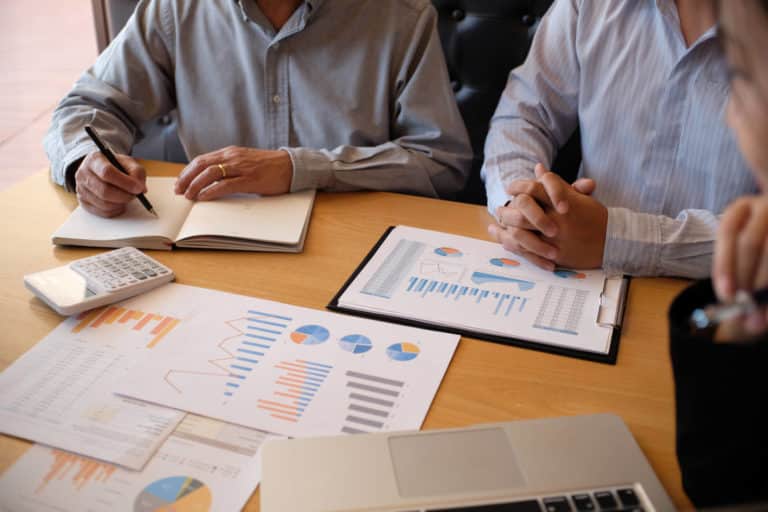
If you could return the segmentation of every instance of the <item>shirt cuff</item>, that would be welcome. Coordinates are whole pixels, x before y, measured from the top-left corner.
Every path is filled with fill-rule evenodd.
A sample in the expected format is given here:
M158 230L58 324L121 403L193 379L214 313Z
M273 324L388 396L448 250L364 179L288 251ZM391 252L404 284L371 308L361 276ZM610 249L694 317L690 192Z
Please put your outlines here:
M293 172L290 191L295 192L310 189L317 189L330 188L333 182L333 172L331 160L322 151L303 148L292 148L283 147L278 148L287 152L291 159L293 167Z
M624 208L608 208L608 219L606 231L606 238L603 256L603 267L608 275L626 274L633 275L655 275L657 271L661 244L661 229L654 215L640 213Z
M68 172L73 164L81 162L87 155L94 151L98 151L98 147L89 141L77 145L68 152L62 160L61 168L55 171L54 177L57 183L65 187L68 192L75 192L75 188L74 175L77 169Z

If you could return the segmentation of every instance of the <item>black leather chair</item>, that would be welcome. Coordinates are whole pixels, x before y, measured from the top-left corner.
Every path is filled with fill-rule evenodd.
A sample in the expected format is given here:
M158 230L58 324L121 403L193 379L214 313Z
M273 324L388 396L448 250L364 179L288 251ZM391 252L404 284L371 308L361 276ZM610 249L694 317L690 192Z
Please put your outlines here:
M472 174L468 184L460 197L461 201L486 204L485 188L480 177L480 170L483 159L483 149L491 118L504 88L510 71L524 61L539 21L551 4L553 0L432 0L438 12L439 17L438 26L452 84L460 110L469 133L475 155ZM575 179L581 159L579 136L577 132L559 152L553 169L569 181Z

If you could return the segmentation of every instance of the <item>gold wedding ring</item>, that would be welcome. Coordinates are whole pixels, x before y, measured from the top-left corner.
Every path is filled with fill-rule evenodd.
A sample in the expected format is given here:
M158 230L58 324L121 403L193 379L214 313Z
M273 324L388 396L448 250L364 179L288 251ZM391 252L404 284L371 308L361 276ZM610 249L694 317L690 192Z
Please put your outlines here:
M221 171L222 175L221 179L225 179L227 177L227 173L225 165L221 163L219 163L218 166Z

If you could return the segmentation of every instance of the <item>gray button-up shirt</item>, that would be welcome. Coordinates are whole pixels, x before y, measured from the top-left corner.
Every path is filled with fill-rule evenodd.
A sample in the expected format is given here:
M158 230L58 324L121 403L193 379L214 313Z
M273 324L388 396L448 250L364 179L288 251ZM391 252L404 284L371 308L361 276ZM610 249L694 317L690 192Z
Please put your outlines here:
M550 164L558 148L564 143L578 124L581 128L583 158L579 175L597 180L594 196L608 208L608 222L603 262L607 270L640 275L669 275L703 277L709 274L718 216L736 196L756 192L756 184L723 117L728 95L728 79L724 57L717 44L714 28L687 48L674 0L557 0L540 25L526 63L512 72L492 122L486 145L484 174L491 212L509 198L504 187L513 180L533 177L536 162Z
M436 13L428 0L306 0L277 33L253 0L149 0L141 2L131 19L55 110L51 127L45 141L54 180L64 185L68 166L96 148L84 133L83 126L91 124L117 152L129 153L144 122L177 109L179 137L189 158L230 145L269 149L284 148L290 153L294 169L291 190L314 188L336 191L367 189L396 191L449 198L462 188L469 171L471 149L449 82L436 29Z

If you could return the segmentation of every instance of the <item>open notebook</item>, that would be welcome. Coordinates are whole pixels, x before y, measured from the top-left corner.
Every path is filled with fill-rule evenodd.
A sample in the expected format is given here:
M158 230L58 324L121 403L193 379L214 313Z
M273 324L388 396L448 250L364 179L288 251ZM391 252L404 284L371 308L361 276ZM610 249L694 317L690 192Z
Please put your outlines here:
M158 219L147 212L137 200L132 201L123 215L110 219L99 217L88 212L79 206L53 235L53 243L60 245L75 245L95 247L115 247L132 246L144 249L170 250L174 244L178 247L256 251L300 252L303 247L315 195L315 190L277 196L262 196L251 194L238 194L211 201L192 202L173 192L175 178L155 178L147 178L148 197L158 215Z
M523 258L505 251L499 244L467 237L397 225L389 229L330 303L329 309L419 326L606 363L616 363L621 320L628 281L623 278L608 278L602 270L576 271L562 268L552 272L540 269Z

